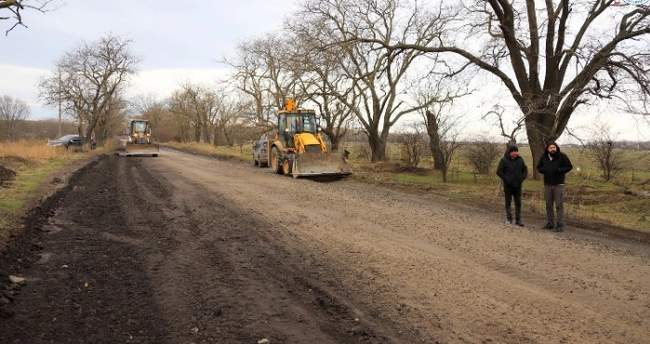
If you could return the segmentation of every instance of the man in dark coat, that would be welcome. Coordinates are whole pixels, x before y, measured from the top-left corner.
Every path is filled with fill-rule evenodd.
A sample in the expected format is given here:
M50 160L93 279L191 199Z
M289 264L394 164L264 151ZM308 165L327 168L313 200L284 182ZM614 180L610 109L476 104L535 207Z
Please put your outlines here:
M537 171L544 175L544 192L546 203L547 223L544 228L560 232L564 230L564 208L563 210L565 176L573 167L571 162L567 156L561 152L559 146L554 142L547 145L545 152L540 159L537 165ZM554 209L557 213L555 218Z
M521 206L522 184L527 177L528 171L526 164L519 154L517 146L509 146L504 156L500 161L496 173L502 179L505 197L505 203L507 222L511 224L513 220L511 206L512 200L514 197L515 209L515 223L520 226L524 226L521 219Z

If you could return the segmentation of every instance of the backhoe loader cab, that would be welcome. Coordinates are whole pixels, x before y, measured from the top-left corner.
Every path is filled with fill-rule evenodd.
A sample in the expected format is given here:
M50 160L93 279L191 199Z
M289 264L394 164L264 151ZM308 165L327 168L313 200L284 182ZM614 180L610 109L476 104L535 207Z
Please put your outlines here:
M295 177L344 176L351 174L351 168L343 156L339 154L331 152L324 135L320 133L317 117L313 110L296 108L294 100L288 100L282 110L278 112L277 130L269 135L268 146L268 163L277 174L291 175Z

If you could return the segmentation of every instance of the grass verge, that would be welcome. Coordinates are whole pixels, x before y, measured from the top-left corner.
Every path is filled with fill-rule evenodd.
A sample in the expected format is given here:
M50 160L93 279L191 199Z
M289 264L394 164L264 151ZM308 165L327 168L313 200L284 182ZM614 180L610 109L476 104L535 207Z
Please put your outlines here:
M20 218L26 213L30 200L38 199L40 195L38 195L40 188L48 177L64 169L74 163L104 153L103 148L90 152L69 152L62 148L54 148L46 146L42 141L20 141L9 143L0 143L0 165L15 172L15 177L4 182L0 189L0 243L4 242L19 228Z

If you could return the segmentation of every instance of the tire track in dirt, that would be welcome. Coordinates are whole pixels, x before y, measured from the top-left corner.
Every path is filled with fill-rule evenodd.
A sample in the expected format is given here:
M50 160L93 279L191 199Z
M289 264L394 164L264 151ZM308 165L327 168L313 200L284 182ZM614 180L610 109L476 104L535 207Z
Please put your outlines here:
M48 259L39 264L16 266L12 272L27 276L27 283L14 295L15 299L10 308L15 315L0 322L0 343L102 343L131 342L140 343L163 342L167 336L165 322L161 317L151 294L152 287L141 262L142 248L129 242L110 240L110 236L127 237L133 235L127 226L120 206L116 184L117 173L110 159L105 159L84 169L72 180L68 191L60 196L61 200L51 207L46 214L31 215L27 222L28 226L22 235L40 248L36 253L15 246L15 242L9 245L18 249L2 259L0 265L4 265L5 260L29 260L32 255L47 254Z
M168 248L154 269L154 279L158 281L160 303L173 319L174 333L183 333L183 329L196 331L191 338L200 342L221 341L239 343L255 342L263 337L281 343L330 343L369 342L385 343L391 340L369 327L366 321L355 320L355 315L349 311L348 307L304 277L305 273L292 260L297 259L272 244L273 240L264 236L266 224L254 221L237 209L232 209L215 193L205 194L203 186L186 180L180 175L174 178L174 198L163 213L168 214L176 212L173 220L167 222L167 228L188 229L177 231L174 235L179 244ZM141 183L150 180L132 176L135 185L128 188L140 190L134 194L145 196L134 203L148 202L152 196ZM139 218L136 213L126 218ZM190 340L179 336L178 341ZM187 295L194 295L194 300L190 300ZM169 179L157 176L157 180Z

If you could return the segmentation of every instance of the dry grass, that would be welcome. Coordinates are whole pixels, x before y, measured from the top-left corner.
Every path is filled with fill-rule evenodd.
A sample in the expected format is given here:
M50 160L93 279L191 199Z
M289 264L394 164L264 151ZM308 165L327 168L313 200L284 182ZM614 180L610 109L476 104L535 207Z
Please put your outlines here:
M22 140L24 141L10 142L0 142L0 157L19 157L19 158L31 161L39 161L56 158L59 158L70 154L61 147L50 147L45 144L47 143L40 140Z
M14 142L0 142L0 165L17 172L15 177L0 188L0 244L8 238L10 234L18 228L18 222L27 209L28 200L37 198L39 188L47 177L65 168L75 161L87 159L91 156L104 153L108 148L100 149L90 152L79 153L71 151L67 151L61 147L48 147L45 141L29 140Z

